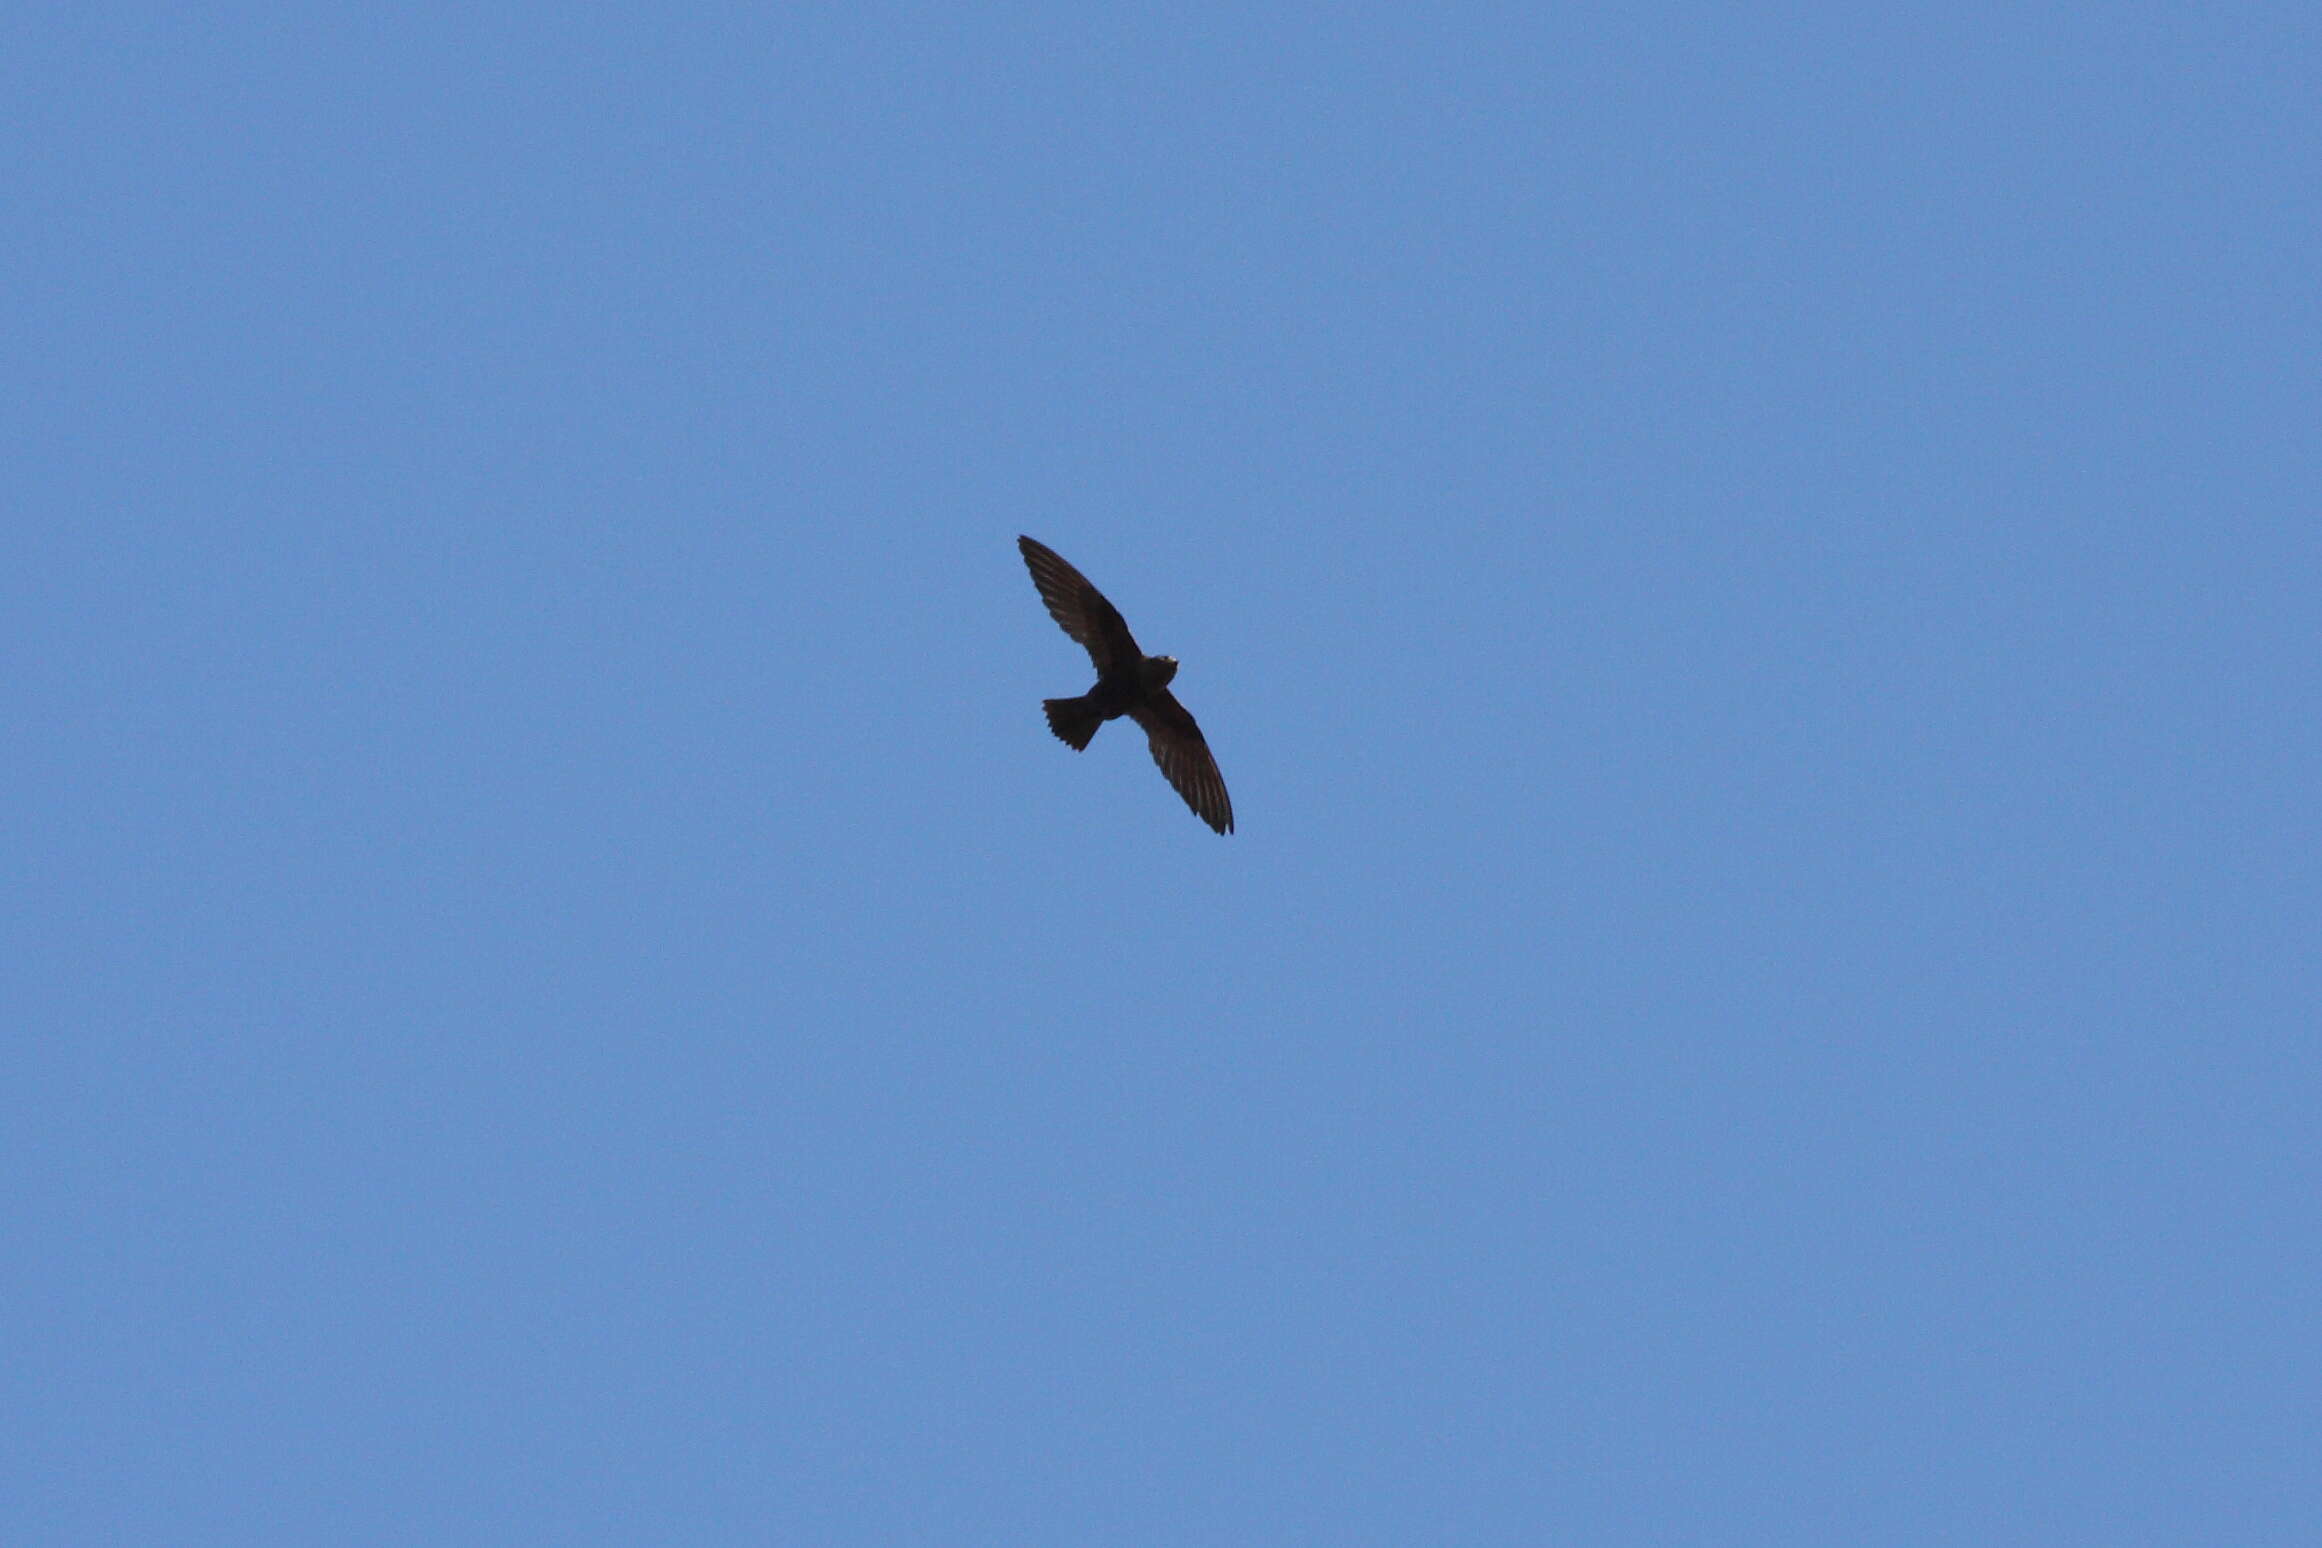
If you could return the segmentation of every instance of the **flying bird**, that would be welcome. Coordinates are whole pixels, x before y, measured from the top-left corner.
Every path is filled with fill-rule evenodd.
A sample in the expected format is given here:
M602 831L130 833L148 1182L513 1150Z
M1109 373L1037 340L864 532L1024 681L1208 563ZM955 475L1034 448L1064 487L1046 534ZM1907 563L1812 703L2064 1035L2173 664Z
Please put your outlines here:
M1056 736L1077 751L1086 748L1102 723L1126 714L1145 730L1155 764L1196 814L1221 836L1233 831L1233 815L1225 784L1196 721L1167 688L1179 669L1175 657L1143 655L1118 611L1085 577L1050 549L1029 537L1019 536L1019 548L1049 612L1067 635L1088 650L1099 678L1082 697L1044 700L1047 722Z

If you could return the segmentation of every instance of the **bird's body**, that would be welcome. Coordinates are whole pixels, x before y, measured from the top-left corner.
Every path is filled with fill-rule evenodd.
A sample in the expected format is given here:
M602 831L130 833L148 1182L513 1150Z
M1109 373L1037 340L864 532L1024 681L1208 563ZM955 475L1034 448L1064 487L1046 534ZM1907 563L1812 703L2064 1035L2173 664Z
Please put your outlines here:
M1081 574L1047 547L1028 537L1019 537L1019 547L1048 610L1065 632L1087 649L1098 672L1097 682L1081 697L1044 700L1045 713L1053 733L1076 750L1084 750L1104 722L1127 715L1144 728L1157 765L1193 811L1221 835L1233 831L1233 811L1221 776L1196 722L1168 689L1179 667L1172 656L1145 656L1117 611Z

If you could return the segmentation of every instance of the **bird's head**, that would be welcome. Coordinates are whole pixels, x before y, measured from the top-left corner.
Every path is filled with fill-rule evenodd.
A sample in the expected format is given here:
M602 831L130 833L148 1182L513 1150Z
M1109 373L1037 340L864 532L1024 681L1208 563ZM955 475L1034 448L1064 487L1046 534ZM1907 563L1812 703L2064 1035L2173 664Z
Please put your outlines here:
M1141 675L1148 690L1156 690L1170 684L1177 672L1179 663L1173 656L1155 656L1144 659Z

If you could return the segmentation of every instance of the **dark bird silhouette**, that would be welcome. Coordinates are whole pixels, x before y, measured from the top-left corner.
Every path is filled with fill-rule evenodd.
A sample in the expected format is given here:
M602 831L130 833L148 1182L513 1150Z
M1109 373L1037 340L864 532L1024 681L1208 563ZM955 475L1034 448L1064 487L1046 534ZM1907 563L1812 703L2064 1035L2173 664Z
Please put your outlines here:
M1090 582L1056 553L1031 538L1020 536L1019 547L1049 612L1068 635L1088 650L1099 678L1082 697L1044 700L1047 721L1056 736L1077 751L1085 749L1103 722L1126 714L1144 728L1155 763L1190 808L1221 836L1233 831L1233 815L1225 784L1197 723L1167 688L1179 668L1175 657L1143 655L1118 611Z

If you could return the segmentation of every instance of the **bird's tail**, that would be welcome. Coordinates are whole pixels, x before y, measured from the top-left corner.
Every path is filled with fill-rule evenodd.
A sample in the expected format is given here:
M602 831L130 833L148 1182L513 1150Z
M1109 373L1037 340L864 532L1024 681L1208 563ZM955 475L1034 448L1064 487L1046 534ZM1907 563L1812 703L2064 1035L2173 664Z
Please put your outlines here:
M1057 737L1076 750L1085 750L1104 719L1090 704L1086 697L1043 700L1049 726Z

